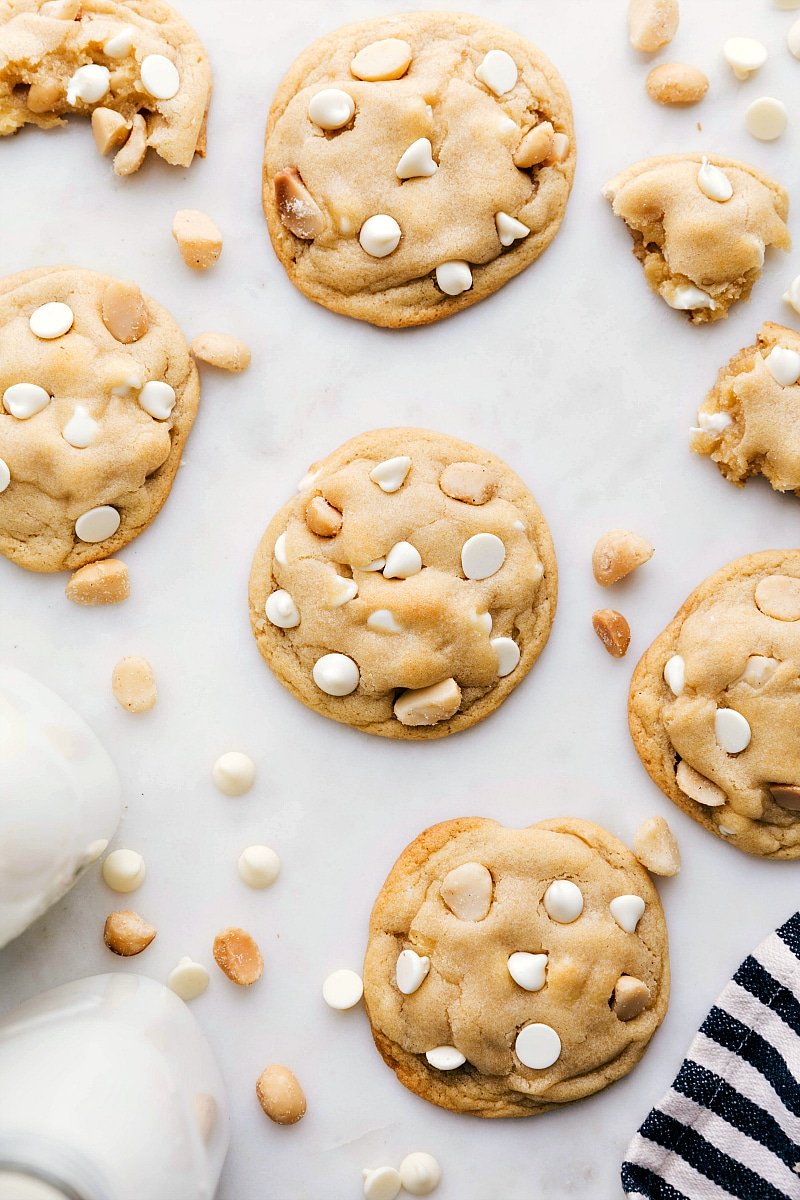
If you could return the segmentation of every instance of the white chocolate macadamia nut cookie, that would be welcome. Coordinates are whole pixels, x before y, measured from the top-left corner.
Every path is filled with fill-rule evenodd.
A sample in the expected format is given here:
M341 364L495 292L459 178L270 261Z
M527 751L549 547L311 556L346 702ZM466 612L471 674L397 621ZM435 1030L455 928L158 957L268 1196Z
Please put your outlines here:
M740 351L720 371L716 382L699 410L697 427L692 430L691 449L715 461L724 477L742 487L750 475L763 474L775 490L800 492L800 333L783 326L768 322L759 330L755 344Z
M521 35L477 17L459 13L418 12L384 17L340 29L313 44L295 62L277 92L267 126L263 183L264 209L273 245L292 282L308 297L337 312L386 327L417 325L439 320L488 296L534 261L553 240L565 212L575 167L575 142L570 101L565 86L549 60Z
M531 668L548 638L557 599L557 569L549 530L530 492L510 468L488 452L443 434L417 429L383 429L360 435L311 468L297 494L270 523L256 553L250 579L250 616L259 649L279 680L305 704L328 717L370 733L397 738L437 738L469 727L497 708Z
M616 213L627 225L634 241L634 254L642 264L648 284L671 308L688 313L693 325L723 319L736 301L747 298L761 271L767 246L788 250L791 244L786 222L789 200L786 190L753 167L734 160L695 154L655 157L638 162L613 178L602 192Z
M189 167L195 154L205 155L205 125L211 90L211 72L204 49L186 20L160 0L66 0L59 6L47 0L0 0L0 136L12 134L29 122L43 129L57 127L69 114L92 115L93 134L101 153L116 152L115 171L124 176L139 168L148 146L171 165ZM134 153L125 144L132 133L142 147Z
M44 268L0 280L0 553L30 570L48 572L75 568L115 554L149 525L167 498L199 404L199 377L185 341L172 316L132 284L77 268Z
M773 859L800 859L800 690L800 550L765 551L736 560L706 580L686 601L673 621L645 653L632 679L628 721L635 746L651 778L678 806L724 840L749 853Z
M377 1049L407 1088L440 1107L484 1117L527 1117L592 1094L630 1072L666 1013L669 991L668 941L663 911L650 877L624 845L598 826L579 819L550 820L525 828L509 829L485 818L462 818L431 827L406 848L391 871L373 908L364 968L364 1000ZM470 885L483 874L488 882L488 896L478 908L470 901Z

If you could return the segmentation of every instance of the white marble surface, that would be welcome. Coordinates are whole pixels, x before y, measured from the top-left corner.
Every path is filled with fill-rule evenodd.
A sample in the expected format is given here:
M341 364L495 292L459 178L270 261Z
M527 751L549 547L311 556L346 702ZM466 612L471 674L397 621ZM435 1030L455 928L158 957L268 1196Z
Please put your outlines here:
M268 965L259 986L239 992L219 974L193 1009L215 1047L231 1091L234 1136L218 1200L346 1200L360 1195L360 1170L428 1148L445 1166L440 1200L618 1198L618 1165L627 1140L669 1082L699 1021L739 959L797 902L797 866L754 862L711 837L670 805L646 777L628 740L624 707L631 666L696 582L740 553L798 544L798 502L754 482L738 492L687 449L687 428L718 367L768 319L789 320L780 293L800 268L800 256L771 255L751 301L711 328L693 329L648 293L624 230L598 193L612 172L647 153L708 149L738 155L794 184L800 127L796 98L800 69L783 44L792 17L762 0L684 0L681 30L661 59L696 62L711 75L711 93L696 110L662 111L643 94L647 64L627 47L623 0L472 0L471 8L526 33L553 57L573 93L580 150L575 188L563 230L543 259L499 295L442 325L401 333L382 332L327 313L294 292L272 254L259 208L262 128L270 97L285 68L309 40L343 22L416 6L407 0L182 1L213 58L216 81L207 160L182 173L154 161L131 180L115 180L82 124L47 135L31 130L0 145L0 273L67 261L134 278L171 309L190 336L204 328L227 328L252 342L255 365L241 378L205 374L202 409L170 501L154 526L125 552L134 591L127 605L103 611L76 609L63 596L64 578L32 576L0 560L0 655L57 689L85 715L112 751L123 773L127 809L117 842L144 852L149 876L134 905L160 929L153 947L131 963L112 962L99 937L104 917L117 901L94 873L0 957L0 1008L73 977L109 969L140 970L163 979L182 954L209 962L212 937L223 925L241 923L260 938ZM329 969L360 964L370 906L395 856L426 824L474 812L517 826L564 813L595 819L629 842L644 816L666 814L682 844L684 872L661 887L671 934L674 986L668 1017L639 1068L605 1094L532 1121L486 1123L441 1112L404 1091L373 1049L364 1012L332 1013L322 1003L319 986ZM312 715L281 689L260 660L247 624L246 581L256 539L310 462L365 427L398 423L430 425L492 448L528 480L552 526L561 570L561 602L553 634L537 668L498 714L466 734L422 746L370 739ZM596 535L614 524L641 530L658 547L654 561L610 596L593 584L588 560ZM203 278L184 269L170 235L171 215L180 206L202 207L216 217L227 238L221 264ZM309 1115L295 1128L272 1127L259 1111L252 1089L261 1067L275 1059L292 1065L309 1095ZM139 718L123 713L110 694L111 667L125 654L143 654L153 662L161 689L157 709ZM248 750L259 764L257 788L238 801L216 794L208 774L215 755L229 748ZM790 131L773 146L754 142L741 127L745 104L762 93L783 97L791 111ZM267 841L283 856L283 875L270 892L252 893L236 877L236 855L252 841ZM608 659L591 631L590 613L611 601L626 611L633 628L632 651L623 663ZM736 32L763 37L771 59L751 82L736 84L721 59L721 42Z

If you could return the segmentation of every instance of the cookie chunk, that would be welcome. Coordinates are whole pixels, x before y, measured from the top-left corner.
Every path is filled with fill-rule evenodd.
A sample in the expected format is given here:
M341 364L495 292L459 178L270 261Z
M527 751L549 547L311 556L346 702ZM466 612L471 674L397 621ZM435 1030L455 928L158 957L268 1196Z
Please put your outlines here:
M747 298L762 268L766 246L790 249L790 237L785 223L789 204L787 191L753 167L730 159L687 154L651 158L635 164L612 179L603 190L615 213L625 221L634 239L634 255L641 261L649 285L671 308L688 313L693 325L723 319L736 301Z
M407 1088L441 1107L485 1117L526 1117L589 1095L627 1074L639 1059L666 1012L669 990L667 932L659 897L647 873L624 845L595 824L575 819L550 820L522 829L507 829L489 819L465 818L432 826L405 849L392 870L373 908L364 971L364 999L377 1049Z
M0 280L0 553L26 568L43 572L73 569L114 554L148 526L166 500L199 405L198 373L182 334L170 315L134 285L76 267L34 270Z
M441 319L488 296L535 260L551 242L563 218L574 174L575 144L569 95L548 58L520 35L472 15L421 12L384 17L340 29L315 43L292 65L273 102L267 127L263 184L264 208L273 245L293 283L310 298L335 311L382 326L395 327L423 324Z
M95 140L102 153L116 152L115 169L123 176L139 168L148 146L169 164L188 167L196 154L205 154L205 124L211 91L211 73L206 54L196 34L183 18L159 0L0 0L0 136L12 134L27 123L47 129L60 125L67 114L91 115Z
M775 490L800 492L800 333L768 321L759 330L755 344L740 351L720 371L716 382L698 412L698 427L692 430L691 448L697 453L706 455L716 462L724 477L741 487L750 475L763 474Z
M373 734L399 738L436 738L466 728L491 713L519 683L536 660L548 637L556 605L557 571L551 538L542 514L522 481L494 455L451 437L420 429L382 429L361 435L311 467L296 496L273 518L257 550L250 579L250 615L259 649L279 680L306 705L329 717Z
M665 794L706 828L745 852L769 858L800 859L800 693L796 684L800 673L800 551L765 551L736 560L706 580L687 600L672 622L646 652L633 675L628 713L632 738L646 770Z

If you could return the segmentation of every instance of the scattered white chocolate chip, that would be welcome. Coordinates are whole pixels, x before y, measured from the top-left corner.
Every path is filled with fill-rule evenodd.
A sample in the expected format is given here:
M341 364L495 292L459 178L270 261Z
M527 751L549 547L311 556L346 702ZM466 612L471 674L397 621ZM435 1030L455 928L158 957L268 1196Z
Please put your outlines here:
M678 787L685 795L699 803L709 807L718 807L727 803L726 793L717 785L698 772L682 759L676 770L676 783Z
M216 787L224 794L231 797L238 797L243 795L251 789L255 781L256 775L256 766L252 759L242 752L230 751L221 755L212 766L212 779Z
M510 247L515 240L523 239L529 235L531 229L504 211L500 211L495 214L495 224L500 242L503 247Z
M400 694L394 705L393 711L398 720L406 726L430 726L449 719L459 710L462 698L461 689L452 677L425 688L406 690Z
M100 428L99 424L89 415L88 411L83 405L77 404L72 416L63 429L62 436L66 442L74 448L81 449L89 447L95 440Z
M778 660L771 657L755 655L750 655L748 659L744 670L738 682L742 682L752 687L760 687L771 678L779 664ZM800 620L800 612L797 616Z
M0 493L4 492L9 486L11 479L11 473L7 463L0 457Z
M399 490L405 481L412 464L409 456L397 456L376 465L369 473L369 478L374 482L385 492L390 494Z
M368 218L362 226L359 235L359 243L366 253L373 257L380 258L386 257L396 249L400 241L402 231L396 220L387 214L378 214Z
M41 411L49 405L51 398L48 392L43 388L35 384L27 383L20 383L9 386L3 393L3 406L9 414L20 420L28 419Z
M781 386L791 386L797 383L800 378L800 353L776 344L765 358L765 364L772 378Z
M264 1113L274 1122L281 1125L289 1125L297 1123L307 1112L307 1102L301 1086L294 1075L287 1067L278 1064L274 1064L267 1067L260 1076L256 1085L256 1092L259 1103Z
M429 974L431 964L429 956L420 956L414 950L407 949L400 952L397 961L395 971L395 980L399 991L404 995L410 995L416 992Z
M723 54L726 61L733 71L737 79L745 80L765 63L768 56L767 48L761 42L749 37L735 36L726 40L723 47Z
M595 545L592 556L592 565L594 577L597 583L605 587L614 584L648 561L654 555L654 548L646 539L629 531L621 529L612 529L600 537Z
M203 271L207 270L219 260L223 245L222 233L212 218L202 211L193 209L181 209L176 212L172 225L172 233L185 264L194 270Z
M189 1002L197 998L207 990L210 980L209 973L203 965L194 961L189 956L183 956L167 978L167 987L178 995L184 1002Z
M126 57L133 48L134 26L126 25L119 29L116 33L107 39L103 45L103 51L106 56L114 59Z
M463 1065L466 1061L466 1057L453 1046L438 1046L426 1052L425 1056L429 1064L439 1070L448 1071L456 1069Z
M323 129L330 131L341 129L351 121L355 111L355 102L350 94L338 88L328 88L317 92L311 99L308 106L308 115L311 121Z
M342 697L350 694L358 687L360 676L359 668L352 658L339 653L329 653L319 658L313 667L312 674L314 681L321 691L331 696Z
M251 352L249 346L242 340L232 335L215 332L206 332L195 336L190 345L190 350L195 359L215 368L233 373L241 373L249 367L251 362Z
M517 1036L515 1043L515 1052L521 1064L531 1069L545 1069L553 1065L561 1055L561 1040L553 1028L543 1023L532 1023L523 1027Z
M386 634L394 634L402 632L402 627L397 621L393 613L387 609L379 609L369 615L366 622L368 628L375 632Z
M655 816L644 821L637 829L634 841L634 855L651 873L661 876L674 876L679 872L681 863L679 848L673 834L664 818L660 816Z
M324 981L322 988L323 999L328 1006L335 1010L344 1011L354 1007L362 998L364 987L362 977L350 969L339 969L328 975Z
M450 296L456 296L469 290L473 283L472 273L469 264L462 260L453 260L439 264L435 270L436 282L441 291Z
M246 848L239 857L237 864L238 873L243 882L253 889L262 890L272 885L278 877L281 865L280 860L276 852L266 845L253 845Z
M794 311L800 315L800 275L798 275L792 281L787 290L783 295L782 299L794 309Z
M713 311L716 307L716 301L707 293L691 284L685 285L672 285L663 287L660 293L669 306L678 311L687 311L708 309Z
M75 523L75 533L79 540L88 543L99 543L114 535L117 531L121 522L120 514L115 508L106 505L93 508L80 516Z
M727 175L718 167L712 163L704 156L697 175L698 186L705 196L717 202L723 203L729 200L733 194L733 187Z
M402 39L390 37L373 42L360 50L351 61L350 70L355 78L368 82L386 81L399 79L406 73L413 57L411 46Z
M549 916L558 923L569 924L576 920L581 915L584 905L583 895L579 887L570 880L560 879L552 882L545 891L543 898L543 904Z
M326 576L324 581L325 593L325 606L329 608L340 607L354 598L358 595L358 586L352 578L345 578L335 573L331 576Z
M155 706L157 699L157 686L152 667L146 659L139 657L125 657L115 665L112 675L112 691L119 704L129 712L140 713L148 711Z
M127 140L130 133L131 126L122 115L114 110L100 106L92 111L91 122L92 134L98 151L104 156L111 152L116 152Z
M383 1166L375 1169L365 1169L363 1173L363 1194L367 1200L395 1200L399 1194L402 1186L399 1173L395 1168L388 1166Z
M492 638L490 643L498 658L498 677L504 677L513 672L520 660L520 650L517 644L512 638L505 637Z
M645 910L645 901L638 896L627 894L616 897L610 902L609 909L616 922L625 932L634 933Z
M515 150L513 156L513 162L519 169L528 169L543 162L550 156L553 146L554 130L551 122L541 122L526 133Z
M783 575L772 575L760 580L756 586L754 596L756 605L763 614L776 620L792 622L800 620L800 578ZM775 660L762 660L771 662Z
M146 922L138 913L130 910L122 910L109 914L105 922L103 936L106 947L114 953L122 957L136 956L145 950L155 938L157 932L155 927Z
M123 146L116 154L113 161L114 173L121 177L125 177L136 172L141 166L144 161L147 150L147 126L144 118L141 113L134 113L131 124L131 131Z
M221 932L215 937L213 945L213 955L216 963L229 980L239 986L250 986L259 980L263 973L263 958L257 943L247 931L237 927L229 927Z
M506 94L515 87L518 77L518 70L513 58L505 50L491 49L484 57L482 61L475 70L475 76L497 96Z
M500 538L490 533L479 533L469 538L463 545L461 553L462 570L467 579L480 580L490 577L500 570L505 560L505 546Z
M788 114L785 105L778 99L771 97L762 97L752 102L745 112L745 127L750 134L759 140L766 141L776 140L784 133L788 122Z
M790 51L795 58L800 58L800 20L797 20L790 28L787 35L787 44Z
M404 180L421 177L431 177L438 169L438 165L433 158L431 141L427 138L423 137L414 141L402 155L396 166L396 174L399 179Z
M32 332L41 339L50 340L63 336L72 328L74 321L74 314L72 310L67 304L60 302L48 302L36 309L29 318L29 324Z
M544 988L548 959L548 955L541 953L515 952L510 955L507 961L507 968L511 977L518 986L529 992L536 992Z
M96 64L87 64L77 69L68 82L66 96L68 104L74 107L80 102L89 104L98 102L107 94L110 84L110 73L107 67Z
M164 381L152 380L146 383L139 393L138 400L140 407L152 417L157 420L167 420L171 415L177 401L176 393L170 385Z
M274 547L274 556L277 562L281 565L287 565L286 542L286 532L282 532L276 540Z
M663 675L664 679L674 696L678 697L682 695L685 689L686 670L685 665L685 661L682 656L676 654L670 657L665 664L663 671Z
M180 87L180 76L176 66L171 60L160 54L150 54L143 58L140 69L141 81L145 91L152 97L158 100L167 101L175 97Z
M119 560L110 558L96 563L88 564L74 572L66 586L65 593L68 599L74 603L86 606L94 606L120 603L130 596L130 585L127 566Z
M635 49L647 53L652 53L670 42L675 35L679 22L679 9L678 0L629 0L628 11L628 26L630 43Z
M718 743L728 754L737 754L744 750L749 745L751 738L751 728L746 718L736 710L731 708L719 708L715 716L715 735Z
M102 865L102 877L107 886L117 893L130 893L138 889L143 882L146 874L146 866L142 855L135 851L128 849L118 849L113 851L107 856Z
M383 574L386 579L406 579L420 572L422 568L422 560L418 550L410 542L402 541L393 545L387 554Z
M439 1163L431 1154L424 1152L412 1152L403 1159L399 1168L399 1172L402 1186L405 1191L414 1196L426 1196L432 1193L440 1182L442 1173Z
M450 871L442 882L440 892L443 901L454 915L462 921L477 922L483 920L487 915L492 904L493 882L491 874L483 864L469 861Z
M612 1007L615 1015L619 1020L626 1021L632 1020L642 1012L650 1004L650 992L646 985L635 976L621 975L614 988Z
M285 629L296 628L300 623L300 615L290 593L283 589L278 589L270 594L266 600L265 611L268 620L277 627Z

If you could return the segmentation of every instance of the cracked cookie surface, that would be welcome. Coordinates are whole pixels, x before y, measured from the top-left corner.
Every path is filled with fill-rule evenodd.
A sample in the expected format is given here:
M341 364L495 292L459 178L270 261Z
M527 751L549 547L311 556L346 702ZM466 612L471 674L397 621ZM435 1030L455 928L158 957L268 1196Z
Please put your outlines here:
M632 677L628 718L634 744L649 774L666 795L693 818L726 841L751 854L780 859L800 859L800 749L797 732L800 722L800 551L765 551L738 559L707 579L686 601L674 619L646 652Z
M424 429L379 429L353 439L310 469L297 494L271 521L256 552L250 579L250 616L259 649L278 679L300 700L322 714L370 733L399 738L435 738L464 729L488 715L510 694L536 660L549 636L557 596L557 569L549 528L529 491L513 471L490 453L451 437Z
M298 58L278 90L268 118L263 183L264 208L273 245L293 283L310 298L338 312L388 327L421 324L443 318L491 294L538 257L556 234L565 211L574 172L575 144L569 95L554 67L534 45L510 30L462 13L420 13L389 16L340 29L315 43Z
M0 280L0 553L34 572L72 569L116 553L148 526L169 494L199 403L199 378L182 333L168 312L133 285L86 270L67 267L35 270Z
M666 1012L669 990L667 933L660 900L649 876L626 847L597 825L577 819L550 820L524 829L508 829L486 818L462 818L431 827L404 850L388 877L373 909L364 969L364 1000L378 1050L406 1087L441 1107L486 1117L527 1116L590 1095L626 1074L638 1061Z

